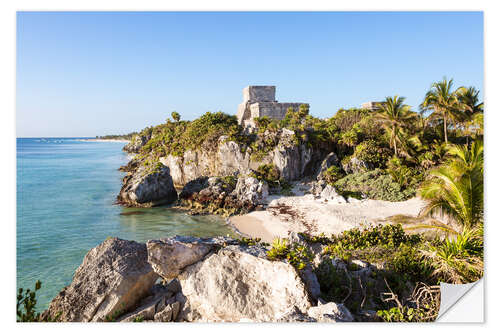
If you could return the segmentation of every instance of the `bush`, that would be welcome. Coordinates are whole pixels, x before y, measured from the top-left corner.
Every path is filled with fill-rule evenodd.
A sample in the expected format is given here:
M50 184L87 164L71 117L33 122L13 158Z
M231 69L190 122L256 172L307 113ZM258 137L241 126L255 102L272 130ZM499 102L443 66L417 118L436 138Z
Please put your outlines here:
M337 166L333 165L323 172L323 177L327 183L333 185L337 180L341 179L344 175L342 169Z
M390 175L379 169L375 169L375 170L351 174L335 182L334 186L340 194L351 192L365 194L369 199L392 201L403 201L415 196L417 190L413 187L409 187L404 190L398 183L394 181Z
M385 166L387 160L390 156L390 152L387 148L379 146L374 140L366 140L357 145L355 149L354 156L359 159L376 167L380 167Z
M151 139L141 148L140 155L151 154L157 157L164 156L170 154L181 157L186 150L196 150L200 148L210 150L217 146L219 136L226 135L230 140L239 141L243 139L241 135L242 130L237 121L236 117L219 112L213 113L207 112L199 118L193 121L181 121L180 117L174 122L167 120L167 123L146 130L151 133Z
M395 157L388 161L387 166L387 171L394 181L398 183L403 189L410 187L416 189L425 177L425 172L422 170L417 170L404 165L400 159Z
M41 287L42 283L38 280L35 284L35 289L33 290L28 289L23 291L23 288L19 288L17 296L16 313L18 322L27 322L56 321L60 315L60 312L54 319L49 316L42 319L41 314L35 311L36 305L37 304L36 293Z
M268 259L273 260L281 260L285 259L293 266L298 270L302 270L311 262L313 258L313 254L304 246L297 243L291 243L290 245L287 239L282 239L278 238L273 241L271 249L267 253Z
M279 171L277 168L274 164L261 164L256 171L251 171L250 176L254 177L261 181L265 181L267 182L269 186L274 187L280 185L278 184L280 173L279 175Z

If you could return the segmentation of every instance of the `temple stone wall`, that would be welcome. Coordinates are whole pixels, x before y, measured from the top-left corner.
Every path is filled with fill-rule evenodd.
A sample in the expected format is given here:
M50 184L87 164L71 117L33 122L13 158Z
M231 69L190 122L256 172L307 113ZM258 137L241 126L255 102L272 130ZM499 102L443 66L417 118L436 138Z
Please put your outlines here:
M256 117L261 117L266 116L272 119L280 120L284 118L287 111L290 107L297 111L301 105L306 103L280 103L275 100L276 86L249 86L243 89L243 102L238 107L237 116L239 124L249 130L253 129L255 126L253 119Z

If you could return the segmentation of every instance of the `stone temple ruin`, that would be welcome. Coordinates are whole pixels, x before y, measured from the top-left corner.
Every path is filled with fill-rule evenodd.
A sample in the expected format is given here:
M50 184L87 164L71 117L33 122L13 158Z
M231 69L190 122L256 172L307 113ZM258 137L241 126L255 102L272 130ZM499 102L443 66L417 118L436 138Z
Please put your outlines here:
M243 102L238 106L237 117L239 124L243 126L245 129L250 130L255 127L254 118L266 116L272 119L280 120L284 118L288 109L291 107L294 111L298 111L299 107L304 104L310 106L305 103L280 103L275 100L276 86L248 86L243 89Z

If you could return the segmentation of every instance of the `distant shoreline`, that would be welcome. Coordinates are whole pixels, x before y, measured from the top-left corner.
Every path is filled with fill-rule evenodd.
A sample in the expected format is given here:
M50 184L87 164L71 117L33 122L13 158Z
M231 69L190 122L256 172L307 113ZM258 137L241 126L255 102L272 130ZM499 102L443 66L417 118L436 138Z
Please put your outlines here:
M122 139L82 139L78 141L83 141L100 142L121 142L126 143L130 142L130 140Z

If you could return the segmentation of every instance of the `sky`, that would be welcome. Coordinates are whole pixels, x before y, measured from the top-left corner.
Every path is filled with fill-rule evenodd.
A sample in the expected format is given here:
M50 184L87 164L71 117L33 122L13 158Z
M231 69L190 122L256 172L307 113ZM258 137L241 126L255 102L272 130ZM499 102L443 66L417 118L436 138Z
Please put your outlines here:
M193 120L208 111L235 114L242 99L242 89L249 85L276 85L276 100L283 102L302 102L310 104L310 114L322 118L331 117L339 108L358 107L364 102L382 100L387 96L402 95L415 111L432 83L445 77L454 79L455 86L474 86L483 92L483 14L479 12L288 12L206 12L17 12L16 137L82 137L111 134L124 134L164 122L173 111L180 112L182 119Z

